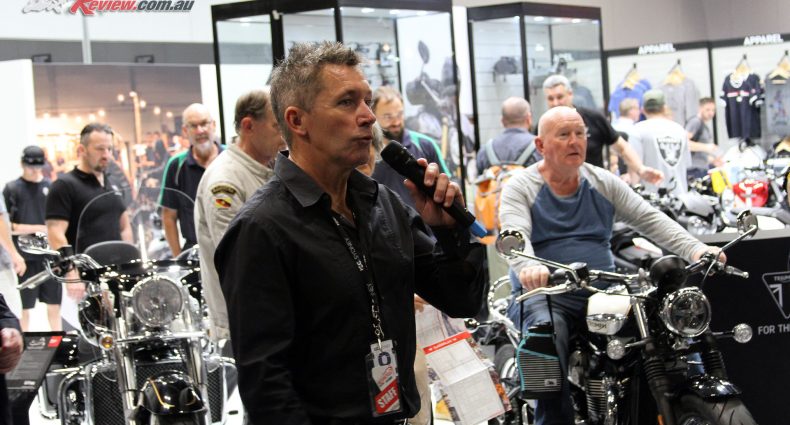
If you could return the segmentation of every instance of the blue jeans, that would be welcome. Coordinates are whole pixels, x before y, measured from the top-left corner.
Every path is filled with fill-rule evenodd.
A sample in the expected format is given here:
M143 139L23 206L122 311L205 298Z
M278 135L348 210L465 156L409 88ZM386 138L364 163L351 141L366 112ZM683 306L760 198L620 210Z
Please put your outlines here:
M522 332L526 332L529 327L537 324L551 322L553 317L555 337L555 344L560 362L560 369L562 374L561 393L559 398L543 400L537 400L535 412L537 425L570 425L574 423L574 414L571 402L569 384L567 380L568 362L570 354L569 347L571 335L577 331L586 329L585 316L587 303L590 293L583 291L578 291L573 293L551 296L551 316L549 312L547 296L538 296L522 302L523 314L520 321L519 316L520 308L515 302L508 306L507 314L516 326L521 326ZM516 293L521 286L512 270L510 274L511 282Z

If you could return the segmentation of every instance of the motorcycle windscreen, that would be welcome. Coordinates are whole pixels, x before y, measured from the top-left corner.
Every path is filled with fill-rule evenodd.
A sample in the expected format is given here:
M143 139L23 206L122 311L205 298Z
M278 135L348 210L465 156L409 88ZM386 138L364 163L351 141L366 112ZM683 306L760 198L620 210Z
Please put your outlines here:
M522 397L529 399L548 399L558 397L561 391L562 375L560 369L560 363L553 337L553 327L549 322L530 327L520 342L516 350L517 364L521 387Z

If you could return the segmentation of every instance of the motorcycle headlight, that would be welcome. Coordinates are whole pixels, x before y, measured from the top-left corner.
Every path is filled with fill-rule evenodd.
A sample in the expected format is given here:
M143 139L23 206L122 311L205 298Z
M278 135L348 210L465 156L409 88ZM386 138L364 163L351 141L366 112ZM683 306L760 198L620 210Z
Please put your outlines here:
M162 276L153 276L142 280L131 290L132 300L132 305L135 316L144 324L151 327L161 327L170 324L182 311L184 302L180 284L170 278Z
M664 323L671 332L682 337L695 337L700 335L707 330L711 320L711 309L710 304L706 296L697 287L683 288L670 294L665 297L660 312L660 316Z

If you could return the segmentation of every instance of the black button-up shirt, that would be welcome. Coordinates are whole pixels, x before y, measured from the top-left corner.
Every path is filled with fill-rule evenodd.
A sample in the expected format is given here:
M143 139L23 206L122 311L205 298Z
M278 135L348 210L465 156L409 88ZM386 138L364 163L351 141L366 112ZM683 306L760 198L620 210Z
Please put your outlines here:
M419 409L419 398L414 379L415 328L413 298L415 292L438 308L455 317L468 317L478 313L484 298L483 276L480 265L464 260L471 251L467 233L438 227L433 229L444 254L438 254L421 218L390 190L354 170L348 180L348 202L355 214L357 228L355 245L365 252L377 286L385 338L396 341L403 412L372 420L365 359L374 340L369 297L362 277L332 219L330 196L293 162L280 154L275 167L275 176L244 205L217 248L215 261L228 307L232 346L239 371L239 385L243 401L253 424L310 424L316 418L334 418L364 423L392 423L393 419L413 416Z

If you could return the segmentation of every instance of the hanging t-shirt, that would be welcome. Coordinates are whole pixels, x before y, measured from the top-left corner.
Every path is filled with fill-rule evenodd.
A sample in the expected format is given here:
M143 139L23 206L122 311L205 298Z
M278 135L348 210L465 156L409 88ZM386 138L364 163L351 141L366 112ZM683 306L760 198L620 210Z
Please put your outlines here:
M619 118L619 106L622 101L628 98L633 98L638 100L641 108L642 102L642 97L644 93L652 88L651 84L646 79L641 79L635 84L633 88L624 87L622 81L611 94L609 104L607 109L615 118Z
M780 75L778 75L772 78L766 77L765 91L765 95L767 123L767 130L769 134L776 135L782 137L790 135L790 80Z
M760 116L760 107L763 101L763 92L759 76L753 73L742 79L736 75L731 74L726 77L722 87L721 98L725 103L725 118L729 138L757 138L761 137Z
M664 84L658 88L665 94L666 104L672 111L674 121L681 125L685 125L686 122L697 114L700 95L695 83L690 78L684 78L681 83L676 85L670 84Z

